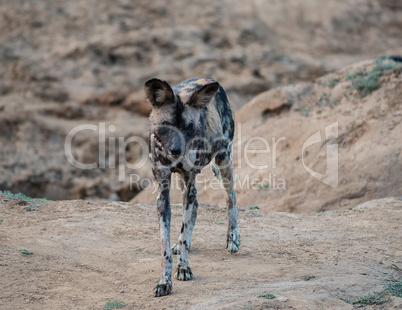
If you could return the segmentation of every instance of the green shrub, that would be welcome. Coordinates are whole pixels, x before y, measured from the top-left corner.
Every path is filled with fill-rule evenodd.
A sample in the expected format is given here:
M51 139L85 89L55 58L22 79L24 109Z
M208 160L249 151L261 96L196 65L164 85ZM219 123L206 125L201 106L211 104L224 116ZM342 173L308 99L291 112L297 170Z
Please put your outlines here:
M32 198L25 195L21 193L14 194L9 191L0 191L0 195L4 196L7 198L15 200L19 200L33 203L40 204L44 204L49 203L52 201L45 198Z
M112 301L107 301L105 306L104 309L104 310L121 309L125 306L125 303L123 302L119 302L116 300Z
M376 66L368 73L366 69L358 72L354 72L350 74L346 74L346 80L352 80L352 87L357 90L362 98L370 94L374 91L380 88L381 84L379 79L387 70L393 72L401 68L401 66L391 59L387 57L380 57L376 59Z

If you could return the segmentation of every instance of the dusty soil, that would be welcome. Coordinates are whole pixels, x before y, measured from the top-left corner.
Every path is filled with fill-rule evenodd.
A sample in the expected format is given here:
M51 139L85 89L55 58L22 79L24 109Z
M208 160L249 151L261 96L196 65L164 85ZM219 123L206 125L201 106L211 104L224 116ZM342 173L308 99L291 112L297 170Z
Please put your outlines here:
M232 255L225 250L226 212L224 207L210 204L201 204L189 260L196 279L188 282L173 281L173 295L160 298L152 298L152 291L160 271L159 235L154 203L131 204L122 202L60 201L42 205L37 211L27 211L24 203L0 197L1 210L0 239L0 276L1 280L0 309L102 309L108 300L117 300L126 304L125 309L280 309L353 309L352 305L346 303L336 296L356 298L382 288L382 279L401 277L402 257L401 241L402 202L400 197L369 201L350 210L319 213L291 213L257 211L259 216L248 209L239 209L239 223L242 244L239 253ZM181 220L181 205L172 205L172 242L178 236ZM387 304L366 309L401 309L402 298L393 297ZM274 294L277 298L268 300L257 296L266 293ZM30 256L19 253L23 248L34 253ZM300 277L314 275L313 279L306 281Z

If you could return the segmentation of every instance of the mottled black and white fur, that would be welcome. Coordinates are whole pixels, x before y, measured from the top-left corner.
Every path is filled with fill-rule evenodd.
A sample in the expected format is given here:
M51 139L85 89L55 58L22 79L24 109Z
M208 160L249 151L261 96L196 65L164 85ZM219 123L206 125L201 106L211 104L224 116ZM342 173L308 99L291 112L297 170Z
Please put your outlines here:
M172 293L172 268L173 264L172 251L177 253L177 268L175 272L176 279L184 281L191 280L193 276L188 260L188 253L191 243L191 238L197 215L198 204L197 199L196 176L204 166L210 163L216 176L222 183L227 193L227 204L229 217L227 235L227 248L232 253L237 252L240 245L240 236L237 224L237 211L235 193L233 189L233 175L231 149L234 132L234 123L233 112L224 89L215 80L204 78L205 79L192 78L172 87L165 81L157 79L152 79L146 82L144 87L148 100L153 104L153 110L150 117L150 157L153 167L153 174L159 186L159 193L157 199L157 207L162 245L162 278L153 291L155 296L163 296ZM178 173L181 180L183 196L183 207L184 211L181 232L177 243L171 249L170 242L170 231L171 211L169 194L172 173Z

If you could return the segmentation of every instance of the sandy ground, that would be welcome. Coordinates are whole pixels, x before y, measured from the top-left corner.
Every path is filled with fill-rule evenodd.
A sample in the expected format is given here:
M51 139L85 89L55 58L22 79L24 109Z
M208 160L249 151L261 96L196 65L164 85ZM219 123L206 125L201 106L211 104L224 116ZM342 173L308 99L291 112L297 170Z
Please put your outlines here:
M154 299L152 291L160 271L159 235L154 203L132 204L120 202L70 201L54 202L40 206L37 211L28 211L25 203L1 197L0 252L0 309L103 309L108 300L117 300L126 304L124 309L296 309L352 309L353 306L339 299L337 295L354 298L382 288L382 279L400 278L402 274L395 266L402 268L401 228L402 214L402 198L389 198L367 202L349 210L318 213L289 213L242 209L238 212L242 244L239 253L232 255L225 250L226 212L224 207L212 204L201 204L189 260L196 279L188 282L173 281L173 295ZM172 242L177 237L181 221L181 205L172 205ZM402 298L391 297L391 301L374 309L402 309ZM277 297L271 300L257 297L268 292ZM22 255L21 249L32 251L33 255ZM306 281L300 277L314 275L314 279Z

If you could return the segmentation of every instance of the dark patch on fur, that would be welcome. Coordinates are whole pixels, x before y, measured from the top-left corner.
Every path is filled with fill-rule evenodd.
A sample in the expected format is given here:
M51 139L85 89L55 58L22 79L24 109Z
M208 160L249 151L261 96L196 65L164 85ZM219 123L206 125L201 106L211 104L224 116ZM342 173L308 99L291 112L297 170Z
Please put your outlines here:
M200 78L192 78L188 79L184 81L179 84L174 86L173 89L174 92L177 93L184 88L188 87L188 84L195 81L199 79Z
M215 161L218 166L225 161L228 157L228 153L226 152L220 152L218 153L217 153L215 157Z
M219 89L215 96L218 113L220 117L222 124L223 134L228 133L228 138L233 141L234 133L234 120L227 95L225 91L222 87L219 87Z

